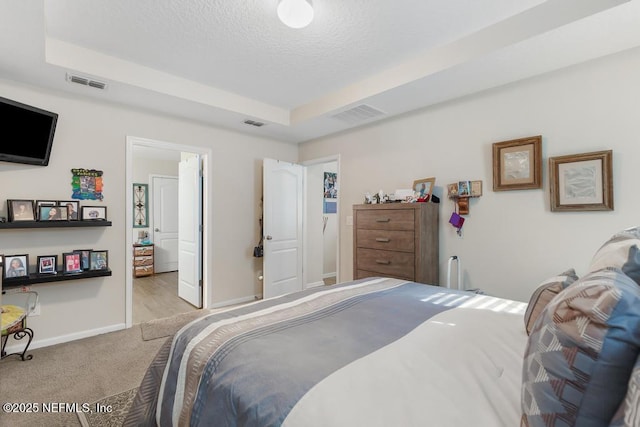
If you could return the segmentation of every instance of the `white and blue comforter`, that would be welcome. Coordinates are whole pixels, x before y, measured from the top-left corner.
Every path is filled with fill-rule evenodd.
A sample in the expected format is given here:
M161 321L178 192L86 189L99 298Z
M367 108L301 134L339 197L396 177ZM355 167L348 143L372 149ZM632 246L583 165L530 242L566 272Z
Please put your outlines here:
M207 315L185 326L161 350L147 372L125 425L192 426L439 426L517 426L520 420L520 397L522 362L526 338L522 317L526 306L522 303L393 279L376 278L314 289Z

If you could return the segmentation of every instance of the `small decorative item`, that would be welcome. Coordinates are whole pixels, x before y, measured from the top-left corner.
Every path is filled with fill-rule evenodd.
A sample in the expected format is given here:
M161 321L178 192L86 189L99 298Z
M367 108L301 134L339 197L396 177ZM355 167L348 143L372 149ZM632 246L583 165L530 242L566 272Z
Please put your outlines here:
M90 269L90 253L93 249L77 249L72 252L79 253L80 255L81 268L84 272L85 271Z
M38 270L38 274L56 274L57 264L57 255L52 255L48 256L37 256Z
M338 193L337 182L337 173L331 172L324 172L324 198L328 198L332 199L337 198Z
M133 228L144 228L148 227L148 184L133 184L133 188L134 216L134 223Z
M414 191L417 195L418 201L428 201L433 191L433 188L435 184L435 177L428 178L414 181L413 186Z
M25 255L6 255L4 258L5 263L4 266L4 273L3 275L4 279L8 279L28 276L28 265L29 267L28 255L24 254Z
M58 201L58 206L66 210L66 219L72 221L79 220L79 201Z
M458 213L454 212L453 212L449 220L449 223L456 228L457 228L457 231L456 231L458 235L461 235L461 230L465 221L465 218L461 217Z
M477 180L475 181L471 181L471 197L478 197L482 196L482 182L481 180Z
M99 251L90 251L90 270L108 270L108 250L101 250Z
M72 199L89 200L103 200L103 171L92 169L73 168L75 169L71 169L72 175Z
M612 150L580 154L551 157L549 163L551 202L551 211L557 212L562 211L605 211L614 209L612 163Z
M542 162L542 149L541 136L524 138L496 143L493 144L493 190L498 191L531 189L535 189L542 188L541 164Z
M81 254L77 252L72 252L68 253L63 253L63 270L65 274L74 273L78 273L82 271L81 264Z
M10 222L25 221L35 221L34 208L34 204L33 200L7 200L7 204L9 219Z
M463 197L468 197L471 195L471 191L470 187L471 187L470 181L459 181L458 186L458 197L462 198Z
M453 200L456 205L457 211L460 215L464 215L469 214L469 199L482 196L482 180L470 181L465 180L450 184L447 185L448 193L448 197Z
M67 221L67 211L66 207L54 206L45 206L43 205L39 207L38 215L39 221Z
M81 218L83 221L94 220L106 220L106 214L107 208L104 206L81 206Z
M324 199L323 204L323 213L326 214L333 214L337 213L337 202L334 200L328 199Z

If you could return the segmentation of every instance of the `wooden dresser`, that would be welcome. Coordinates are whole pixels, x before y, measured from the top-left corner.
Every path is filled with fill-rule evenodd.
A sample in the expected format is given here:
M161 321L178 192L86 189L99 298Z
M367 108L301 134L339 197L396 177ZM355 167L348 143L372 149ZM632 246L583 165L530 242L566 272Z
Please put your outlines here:
M365 204L353 206L354 246L354 279L358 279L375 276L393 277L417 282L438 285L439 279L438 211L439 204L427 203L389 203L385 204Z
M133 257L134 277L148 276L154 274L154 244L133 244Z

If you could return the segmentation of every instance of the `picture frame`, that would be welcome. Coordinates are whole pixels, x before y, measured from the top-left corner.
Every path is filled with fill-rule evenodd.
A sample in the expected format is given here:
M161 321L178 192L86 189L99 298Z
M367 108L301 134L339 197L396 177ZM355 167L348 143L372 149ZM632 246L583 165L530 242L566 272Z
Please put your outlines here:
M38 211L38 215L39 221L67 221L67 209L63 207L55 205L56 206L51 206L41 205Z
M97 251L90 251L90 270L94 271L97 270L108 270L108 250L99 250Z
M38 274L57 274L57 262L58 258L57 255L48 255L44 256L37 256L37 270Z
M336 199L338 195L337 180L337 172L328 172L324 171L324 199Z
M549 157L550 193L550 207L552 212L573 211L603 211L614 210L612 158L613 154L612 150L606 150L579 154Z
M148 221L148 184L134 183L133 186L133 228L146 228L149 226Z
M529 137L494 143L492 146L493 156L493 191L499 191L535 189L542 188L542 138L539 134L538 136Z
M35 221L35 217L34 204L33 200L10 199L12 200L7 200L7 207L9 219L10 222L27 221Z
M4 258L5 263L3 270L3 279L9 280L14 278L25 277L29 276L29 254L19 254L17 255L5 255Z
M80 253L81 257L81 269L84 271L88 271L90 268L90 253L93 249L77 249L72 252L75 252Z
M458 184L458 195L457 197L461 198L466 197L470 197L471 193L471 185L470 181L459 181Z
M81 263L81 254L77 252L68 252L62 254L62 258L63 270L64 274L69 274L78 273L82 272Z
M423 199L430 200L435 184L436 177L429 177L429 178L417 180L413 181L413 191L418 194L418 197Z
M58 205L57 201L49 200L37 200L35 204L35 208L36 220L40 220L40 216L39 215L41 206L56 206Z
M478 197L482 196L483 192L482 190L483 186L483 184L482 180L476 180L470 182L471 193L470 196L473 197Z
M107 219L107 206L81 206L81 220L86 221L103 221Z
M58 201L57 204L58 207L66 207L66 219L70 221L75 221L79 220L80 212L80 208L79 201Z

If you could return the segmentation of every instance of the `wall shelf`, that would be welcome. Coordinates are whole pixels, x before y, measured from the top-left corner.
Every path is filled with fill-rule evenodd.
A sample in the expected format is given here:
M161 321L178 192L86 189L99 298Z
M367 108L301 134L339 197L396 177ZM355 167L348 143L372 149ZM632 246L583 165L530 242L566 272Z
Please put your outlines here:
M109 268L108 270L97 270L85 271L77 273L71 273L41 274L31 274L28 276L8 279L4 279L2 284L4 288L27 286L35 284L82 279L89 278L112 276L112 272Z
M99 220L86 220L82 221L20 221L0 223L0 229L18 229L41 228L60 228L83 227L104 227L113 225L111 221Z

